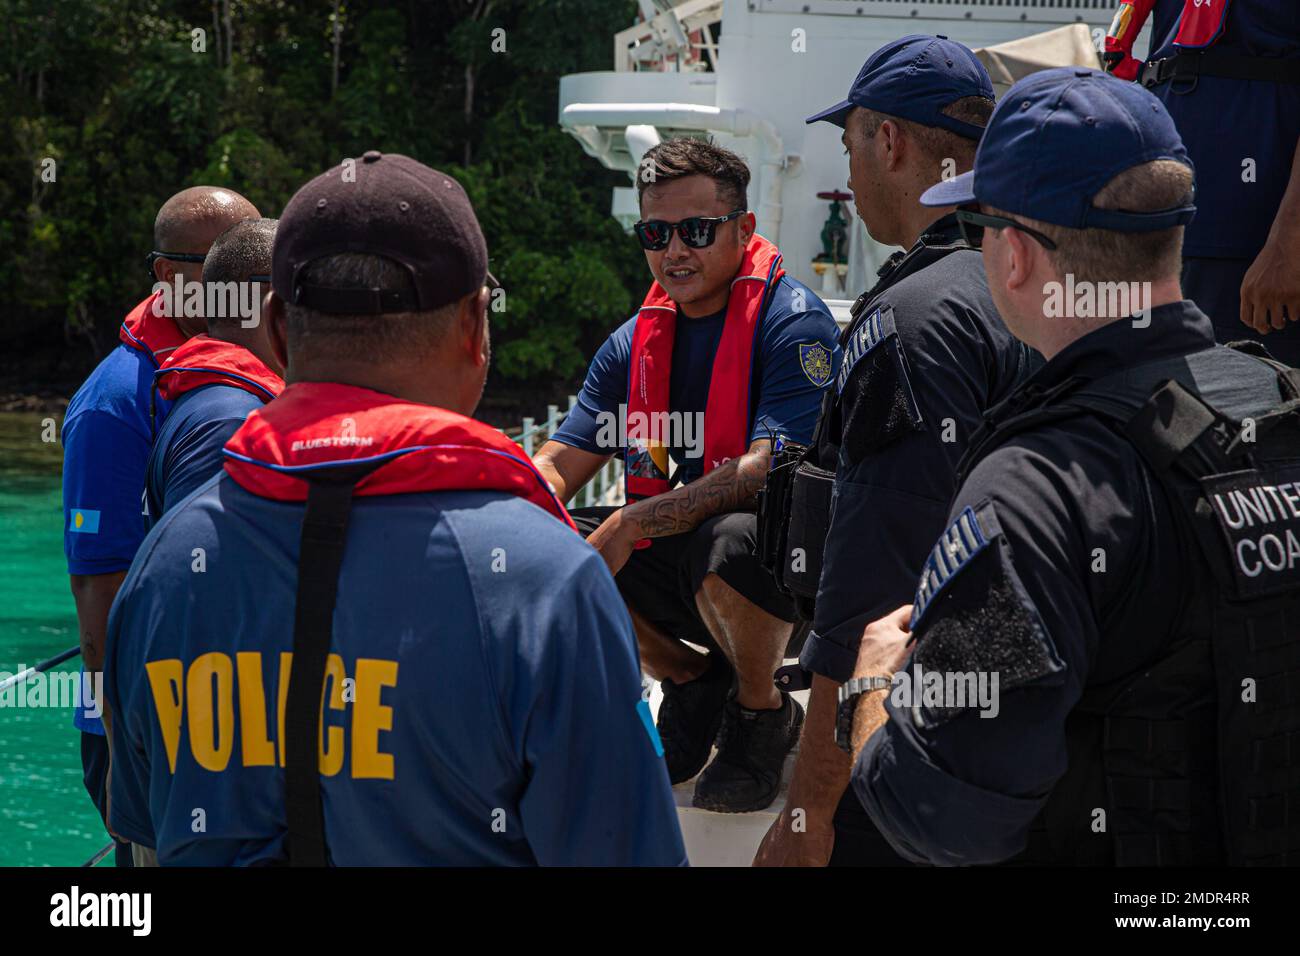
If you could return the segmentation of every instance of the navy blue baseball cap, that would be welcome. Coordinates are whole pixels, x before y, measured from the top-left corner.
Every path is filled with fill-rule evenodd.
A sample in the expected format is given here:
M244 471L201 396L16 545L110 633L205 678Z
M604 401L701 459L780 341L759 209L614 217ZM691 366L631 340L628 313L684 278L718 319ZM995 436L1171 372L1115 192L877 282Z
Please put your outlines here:
M970 49L943 36L909 35L885 45L870 56L860 71L845 100L808 118L807 124L824 120L843 128L853 107L862 107L913 121L926 126L942 128L971 139L979 140L984 132L982 127L944 115L942 111L957 100L973 96L995 100L992 82L984 66Z
M1099 228L1122 232L1157 231L1190 222L1196 210L1191 197L1180 206L1153 212L1134 212L1096 208L1092 198L1117 174L1154 160L1172 160L1194 168L1174 123L1159 99L1145 88L1093 69L1066 67L1037 72L1012 85L994 111L970 171L930 187L919 200L925 206L961 205L976 202L1045 222L1071 228Z

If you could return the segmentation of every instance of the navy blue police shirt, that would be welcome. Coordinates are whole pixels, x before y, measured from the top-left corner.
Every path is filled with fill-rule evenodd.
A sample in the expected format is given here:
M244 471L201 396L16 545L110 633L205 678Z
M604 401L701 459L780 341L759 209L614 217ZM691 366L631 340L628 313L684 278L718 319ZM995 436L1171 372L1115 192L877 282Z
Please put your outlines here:
M228 385L211 384L183 393L174 403L159 432L148 460L145 489L145 525L151 529L165 512L222 469L224 461L223 447L251 412L264 404L263 400L244 389Z
M171 404L157 397L153 423L150 419L150 398L157 366L150 354L120 343L100 363L74 395L65 412L61 435L64 451L63 469L64 543L68 574L76 576L104 575L127 570L146 533L142 502L146 469L155 429L165 418ZM74 726L83 731L103 735L102 721L79 708L74 711Z
M956 466L987 409L1012 392L1041 362L1041 357L1009 334L991 299L979 251L961 248L883 288L866 306L867 317L846 344L840 374L830 387L839 389L842 437L813 627L800 658L804 668L841 683L851 678L865 625L909 601L924 559L944 524L956 485ZM947 216L935 223L922 240L935 244L957 240L955 217Z
M680 865L685 857L668 775L645 718L637 645L629 618L604 562L578 535L534 504L497 491L448 491L358 498L352 506L327 673L321 765L326 843L336 865ZM302 505L256 497L223 473L169 511L147 538L112 607L105 689L114 711L111 826L122 837L157 849L161 864L202 865L260 864L286 859L282 728L292 641Z
M1153 89L1172 117L1196 169L1197 214L1186 228L1183 250L1187 257L1254 258L1264 244L1289 181L1300 132L1300 84L1203 76L1167 82ZM1215 54L1300 60L1300 10L1294 0L1237 0L1229 6L1223 33L1206 52ZM1183 0L1159 0L1152 31L1163 28L1164 34L1153 33L1151 60L1173 56Z
M1066 719L1088 684L1113 681L1146 666L1168 641L1191 582L1173 514L1163 494L1141 493L1153 481L1137 450L1097 416L1082 415L1011 436L977 463L951 503L950 525L935 547L952 556L939 589L924 580L915 597L915 648L902 669L912 675L928 635L954 613L976 641L967 650L970 671L986 673L986 693L950 719L925 728L892 692L885 705L890 718L866 743L853 770L852 786L866 811L897 852L912 861L944 865L986 864L1006 860L1024 849L1030 827L1067 766ZM1212 323L1190 300L1152 308L1149 329L1124 319L1094 331L1066 347L1029 380L1048 389L1074 375L1094 378L1150 361L1198 352L1215 344ZM990 638L1009 627L1012 614L1040 639L1038 668L993 687L988 672L1011 672L1010 662L986 659L1001 643Z
M806 286L786 274L777 284L759 331L752 370L749 442L780 436L803 444L811 440L823 389L832 378L840 360L836 325L823 301ZM605 446L601 441L602 422L610 421L627 402L635 315L612 333L594 357L575 405L551 439L595 454L608 455L622 450ZM725 310L709 317L691 318L679 315L674 338L669 401L671 412L702 416L706 408L713 364L725 322ZM692 450L678 444L669 448L676 481L686 484L703 475L702 434Z

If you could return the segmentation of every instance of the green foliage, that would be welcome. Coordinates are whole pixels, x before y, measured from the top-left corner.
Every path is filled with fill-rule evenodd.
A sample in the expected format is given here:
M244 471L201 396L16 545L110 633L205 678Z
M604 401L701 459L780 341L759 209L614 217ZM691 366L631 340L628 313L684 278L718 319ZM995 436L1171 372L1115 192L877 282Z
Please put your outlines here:
M576 385L592 352L638 301L646 283L643 256L609 216L610 188L627 179L598 167L554 122L560 75L610 68L610 37L635 19L635 0L350 0L339 4L340 41L336 76L332 1L322 0L229 0L232 27L225 29L222 0L0 0L4 37L0 44L0 209L0 335L1 374L38 367L76 381L114 340L119 319L149 288L143 264L157 207L173 192L194 184L226 185L247 195L266 216L276 216L299 185L340 160L373 149L406 153L459 177L471 194L489 243L492 270L505 284L507 310L493 313L495 386L554 398ZM55 182L42 182L42 162L55 161ZM491 48L497 28L504 30L505 52ZM202 29L205 49L196 52L193 30Z

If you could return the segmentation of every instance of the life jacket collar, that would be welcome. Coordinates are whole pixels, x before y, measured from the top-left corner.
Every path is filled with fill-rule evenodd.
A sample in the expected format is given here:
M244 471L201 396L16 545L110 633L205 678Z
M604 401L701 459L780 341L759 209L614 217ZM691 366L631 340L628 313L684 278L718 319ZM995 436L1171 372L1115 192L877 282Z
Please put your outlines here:
M355 483L353 495L372 496L452 490L496 490L527 499L571 527L575 527L566 510L520 447L494 428L446 409L408 402L377 391L339 383L301 382L288 385L277 399L254 411L225 446L225 470L245 491L278 501L305 502L310 480L335 478L368 469Z
M173 401L181 395L207 385L219 384L244 390L268 403L283 391L284 382L254 354L243 346L198 334L173 351L154 375L159 393L164 400Z
M160 293L153 293L130 311L119 328L119 340L130 348L145 353L157 367L168 358L171 353L184 344L187 338L173 319L159 312L162 297Z

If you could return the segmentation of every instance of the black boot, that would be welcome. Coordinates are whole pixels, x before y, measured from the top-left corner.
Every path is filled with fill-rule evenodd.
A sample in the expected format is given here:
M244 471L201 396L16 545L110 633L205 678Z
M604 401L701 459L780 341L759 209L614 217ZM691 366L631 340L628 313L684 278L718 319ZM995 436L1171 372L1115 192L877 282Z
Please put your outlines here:
M702 774L696 786L693 801L695 807L712 811L737 813L761 810L772 804L778 794L785 757L798 741L804 715L801 705L783 692L781 708L774 710L749 710L740 706L735 698L729 699L724 707L723 723L718 739L718 755Z
M663 697L658 713L657 725L671 782L674 786L695 777L707 761L722 720L723 708L732 686L733 670L722 654L714 650L710 655L709 668L698 678L679 685L667 679L661 682Z

